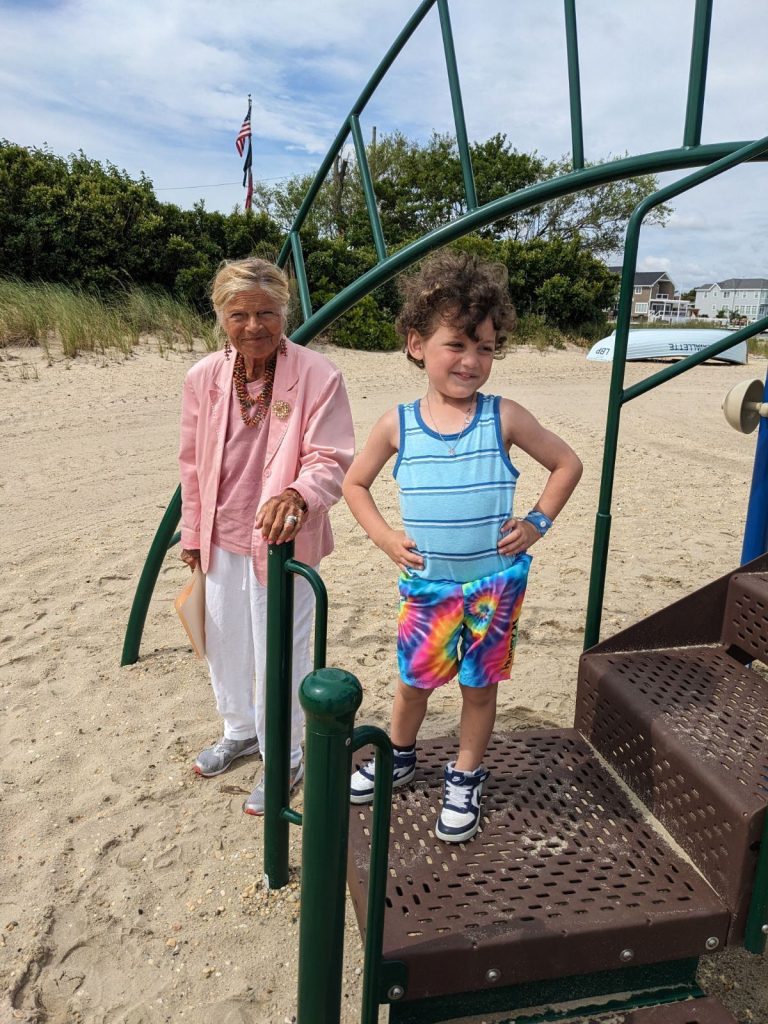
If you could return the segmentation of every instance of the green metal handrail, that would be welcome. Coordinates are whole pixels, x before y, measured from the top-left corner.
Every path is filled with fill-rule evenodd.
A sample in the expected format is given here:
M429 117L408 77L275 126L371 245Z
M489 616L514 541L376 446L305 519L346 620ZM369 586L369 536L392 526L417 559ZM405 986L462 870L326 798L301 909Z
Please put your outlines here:
M133 664L138 660L141 640L151 597L165 556L169 548L178 542L180 536L175 532L181 517L181 487L178 486L162 518L152 542L136 589L126 629L121 658L121 666Z
M287 885L289 870L288 846L289 824L301 825L304 818L290 808L290 751L293 637L294 575L300 575L312 585L316 600L314 665L315 673L325 668L327 622L327 594L325 586L315 570L293 558L294 542L268 546L267 578L266 706L265 717L269 724L265 738L264 791L264 872L267 888L276 889Z
M299 576L307 580L314 592L316 601L314 639L313 669L317 670L326 667L327 635L328 605L327 591L324 582L316 570L292 558L287 558L285 565L286 572Z
M747 144L712 164L658 190L638 204L631 217L627 228L613 356L600 491L594 538L584 642L585 650L599 640L611 522L611 507L621 407L624 403L655 386L758 332L764 321L759 321L683 360L678 366L661 371L629 392L623 389L633 290L640 232L644 218L655 207L738 165L768 153L768 137Z

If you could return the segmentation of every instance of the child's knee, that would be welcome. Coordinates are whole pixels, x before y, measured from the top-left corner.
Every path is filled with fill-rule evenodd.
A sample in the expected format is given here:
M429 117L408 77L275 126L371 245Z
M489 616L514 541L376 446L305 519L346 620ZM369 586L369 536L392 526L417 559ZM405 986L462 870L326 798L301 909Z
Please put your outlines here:
M494 683L486 686L478 687L472 687L461 685L462 700L477 707L495 706L498 686Z
M398 694L402 700L410 704L424 704L428 701L431 691L430 689L417 687L405 683L399 679L397 688Z

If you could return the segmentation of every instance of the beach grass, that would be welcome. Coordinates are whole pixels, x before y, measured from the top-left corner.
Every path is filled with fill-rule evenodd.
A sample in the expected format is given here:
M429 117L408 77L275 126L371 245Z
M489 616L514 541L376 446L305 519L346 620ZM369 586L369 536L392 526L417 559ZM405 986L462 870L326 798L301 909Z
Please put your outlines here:
M110 351L128 355L143 337L152 337L162 350L180 348L191 350L197 339L210 351L217 347L213 319L204 317L191 307L162 291L134 287L112 296L104 297L60 284L23 282L15 279L0 279L0 348L13 344L41 346L49 357L55 350L71 357L88 352L105 353Z

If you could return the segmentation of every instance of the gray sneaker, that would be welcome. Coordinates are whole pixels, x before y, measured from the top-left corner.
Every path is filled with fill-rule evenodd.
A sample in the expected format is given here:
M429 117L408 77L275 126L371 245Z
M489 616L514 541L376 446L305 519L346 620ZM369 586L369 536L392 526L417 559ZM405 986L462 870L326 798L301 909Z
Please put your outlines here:
M264 814L265 803L264 780L263 772L259 781L249 797L243 804L243 809L244 813L252 815L261 816ZM289 792L293 792L303 778L304 772L303 761L298 766L290 770L289 779Z
M210 747L202 751L198 756L194 764L194 771L204 777L213 777L226 771L236 759L247 755L259 753L259 747L257 737L246 738L242 740L230 739L223 737Z

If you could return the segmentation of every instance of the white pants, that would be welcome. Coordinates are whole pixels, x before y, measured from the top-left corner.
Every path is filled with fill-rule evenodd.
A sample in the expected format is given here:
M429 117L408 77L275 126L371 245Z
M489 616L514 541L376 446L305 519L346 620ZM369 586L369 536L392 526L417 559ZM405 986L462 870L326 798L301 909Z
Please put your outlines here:
M256 734L263 757L265 749L265 711L267 588L259 584L255 576L250 556L237 554L212 546L205 592L205 624L206 652L217 708L224 721L224 737L232 739L246 739ZM294 643L292 660L291 767L296 767L301 761L304 718L298 697L299 682L311 671L309 643L314 617L315 600L310 585L302 577L294 577Z

